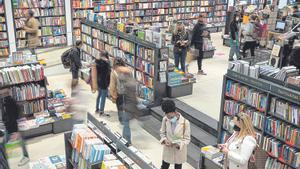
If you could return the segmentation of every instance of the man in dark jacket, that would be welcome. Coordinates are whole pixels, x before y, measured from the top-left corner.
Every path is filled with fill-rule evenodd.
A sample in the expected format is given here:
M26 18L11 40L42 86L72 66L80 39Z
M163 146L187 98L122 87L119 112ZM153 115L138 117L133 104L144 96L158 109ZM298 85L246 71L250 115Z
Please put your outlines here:
M234 55L235 54L239 60L239 47L238 34L239 30L238 28L239 16L236 14L234 14L233 18L230 24L230 47L231 45L229 56L229 61L233 61L233 57Z
M72 73L72 89L76 87L78 83L79 74L79 70L81 67L82 66L81 61L81 53L82 41L78 40L75 45L76 45L70 52L69 54L71 63L71 67L70 70Z
M203 51L203 37L204 37L208 36L208 32L205 30L205 26L204 22L203 17L202 15L199 15L198 22L193 29L192 34L191 45L194 45L195 48L199 50L199 56L197 57L198 69L198 74L201 75L206 75L206 74L202 69Z
M105 52L101 52L101 56L100 57L96 59L97 76L98 88L98 95L96 105L96 113L98 113L101 115L105 114L104 113L104 109L105 105L106 97L108 93L108 88L110 81L111 68L109 63L109 59L108 52L104 51ZM105 115L109 116L110 115L106 113Z
M294 65L294 66L298 68L296 69L300 69L300 47L295 47L294 50L293 48L289 57L290 61L290 65Z
M19 107L16 102L11 96L10 93L10 89L2 89L0 93L0 95L2 102L1 110L2 114L2 118L4 123L7 134L6 135L5 142L7 142L11 140L13 141L18 139L21 140L21 145L23 153L23 157L19 163L18 166L23 166L29 162L29 156L24 142L21 137L20 133L18 131L18 127L17 120L19 117L20 110Z

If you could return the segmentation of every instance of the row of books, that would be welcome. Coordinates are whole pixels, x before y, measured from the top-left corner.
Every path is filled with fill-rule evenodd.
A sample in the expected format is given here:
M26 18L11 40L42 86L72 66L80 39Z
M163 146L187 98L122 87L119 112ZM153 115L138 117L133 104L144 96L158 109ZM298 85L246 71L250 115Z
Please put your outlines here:
M265 121L265 115L262 113L255 110L251 108L248 107L244 109L244 112L249 115L252 121L253 126L257 128L258 129L263 130L263 126Z
M82 41L87 44L92 46L93 44L93 42L91 36L85 35L87 34L82 34L81 37Z
M153 77L155 76L155 69L153 64L146 61L141 58L137 58L136 61L136 68L139 70L144 72Z
M39 81L44 79L44 70L42 66L40 65L27 65L23 66L18 66L14 67L4 68L0 70L0 86L3 86L16 84L28 82Z
M40 22L42 26L61 26L65 25L65 17L63 16L61 17L52 17L40 18Z
M277 158L268 157L268 158L265 165L265 169L292 169L291 167L285 164L284 164L276 159Z
M62 45L67 43L67 40L65 35L61 36L54 36L42 37L41 42L42 40L42 45L46 47L49 46L53 46Z
M91 35L92 29L91 27L84 24L82 24L81 28L82 32L86 34Z
M267 117L266 119L265 126L265 131L270 134L277 138L279 138L285 141L286 144L293 146L300 147L300 131L299 127L294 127L281 121L271 117Z
M293 76L295 76L299 74L299 70L294 66L287 66L280 69L279 68L275 68L269 65L263 65L265 66L261 66L260 74L271 77L277 79L281 81L286 81L288 77Z
M270 156L277 158L281 161L285 163L294 167L294 168L298 168L300 164L300 155L299 151L295 150L295 149L290 147L287 145L280 142L273 138L268 137L264 137L264 139L262 149L267 152Z
M127 52L132 53L130 54L135 54L135 44L133 43L123 39L119 39L119 48L124 51Z
M13 96L16 101L20 101L33 100L39 98L44 98L46 95L46 88L37 84L29 84L27 85L19 86L15 86L11 88Z
M143 72L137 70L136 73L136 80L141 83L142 83L147 87L153 89L154 87L154 81L153 77L151 77Z
M8 48L4 48L6 49L0 49L0 56L8 56L9 55L9 51Z
M44 100L36 100L38 101L24 102L23 102L20 104L21 108L21 112L22 112L27 115L34 114L34 113L43 112L46 108L46 101Z
M0 23L0 31L6 31L7 29L6 24L2 23L1 25Z
M276 97L272 97L270 107L270 114L275 116L280 117L280 118L290 122L291 123L299 126L300 124L300 107L296 105L291 104L291 103L284 101Z
M12 3L14 8L39 8L37 7L45 8L56 7L60 6L64 6L64 0L40 0L42 1L38 0L13 0Z
M267 102L267 95L258 91L254 89L252 89L247 86L235 82L231 80L227 80L226 85L226 96L228 96L236 100L240 101L256 108L260 111L262 111L262 112L266 110Z
M58 8L45 9L41 9L40 14L41 12L41 16L58 16L65 15L65 12L64 7L56 7Z
M233 100L225 100L224 105L224 112L228 115L235 115L243 111L246 107L246 105Z
M18 65L22 64L33 63L37 62L36 57L35 55L29 54L25 54L21 51L16 51L18 52L12 52L12 56L11 54L8 60L10 61L8 62L7 60L5 65L7 66L14 65Z
M42 36L50 36L48 35L56 36L60 36L66 34L66 30L65 27L43 27L41 28Z
M149 88L141 83L140 82L137 86L137 93L138 97L143 98L145 100L155 101L154 100L154 93L153 89Z
M0 43L0 48L4 48L9 47L9 43L8 40L1 40Z
M26 8L22 8L18 9L14 9L14 17L17 18L25 18L25 15L28 9ZM40 11L39 8L32 8L33 13L34 11L34 16L37 17L41 16L40 15Z

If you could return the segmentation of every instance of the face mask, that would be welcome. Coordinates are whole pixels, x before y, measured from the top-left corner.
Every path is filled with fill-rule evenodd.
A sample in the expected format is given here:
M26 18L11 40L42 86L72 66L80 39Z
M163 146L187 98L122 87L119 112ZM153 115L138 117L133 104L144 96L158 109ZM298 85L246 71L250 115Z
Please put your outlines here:
M239 126L238 128L238 126L234 124L233 120L231 121L230 121L229 125L231 126L229 127L235 131L240 131L241 130Z
M170 119L170 121L173 125L174 124L177 122L177 117L175 115L174 117Z

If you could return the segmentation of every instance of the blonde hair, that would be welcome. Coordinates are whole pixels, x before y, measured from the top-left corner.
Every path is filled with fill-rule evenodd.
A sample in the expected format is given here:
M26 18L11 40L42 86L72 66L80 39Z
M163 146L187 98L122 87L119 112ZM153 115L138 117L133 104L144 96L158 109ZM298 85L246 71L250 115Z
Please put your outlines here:
M255 139L256 133L253 126L252 121L249 115L243 112L242 112L238 114L237 115L238 119L239 118L240 125L240 129L239 133L237 137L239 138L243 138L247 136L253 136Z

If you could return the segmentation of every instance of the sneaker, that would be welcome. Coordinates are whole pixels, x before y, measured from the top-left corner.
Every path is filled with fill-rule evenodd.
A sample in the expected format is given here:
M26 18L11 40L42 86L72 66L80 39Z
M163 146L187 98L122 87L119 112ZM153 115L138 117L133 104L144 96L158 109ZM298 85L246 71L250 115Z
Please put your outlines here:
M207 75L203 70L199 70L198 73L198 75Z
M31 160L27 157L24 157L19 161L18 166L20 167L25 165Z
M96 109L95 114L99 114L99 110L97 110Z

